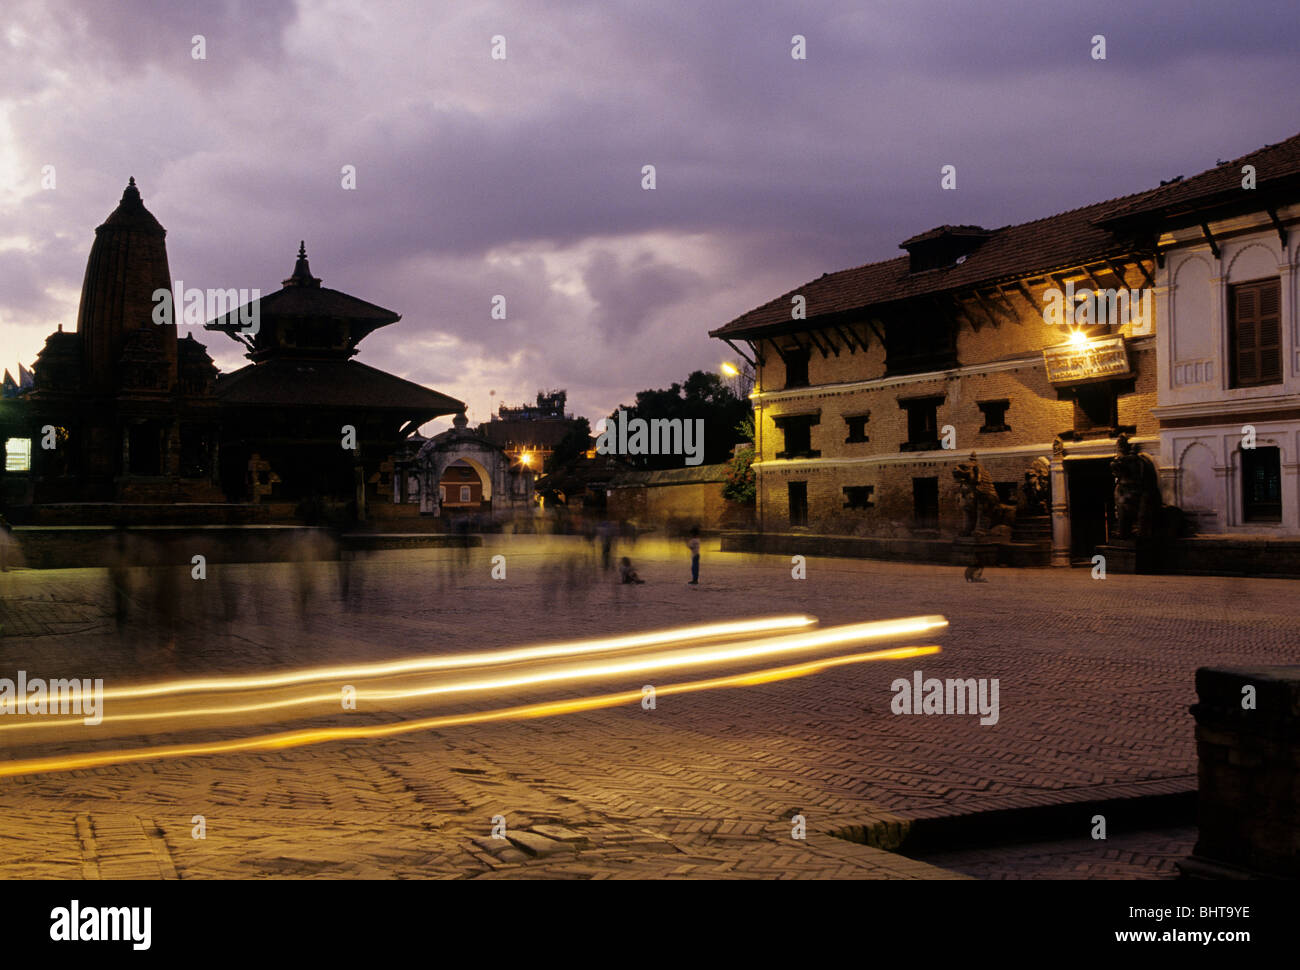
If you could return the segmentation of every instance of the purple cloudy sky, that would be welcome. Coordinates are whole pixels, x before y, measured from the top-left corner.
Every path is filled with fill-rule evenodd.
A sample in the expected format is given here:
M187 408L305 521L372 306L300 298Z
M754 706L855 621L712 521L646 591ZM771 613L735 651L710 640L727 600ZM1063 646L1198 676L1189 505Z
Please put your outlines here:
M1003 226L1144 188L1180 173L1189 175L1300 131L1299 30L1295 0L1253 0L1249 5L1119 0L1064 4L1034 0L994 3L718 0L446 3L308 0L6 0L0 19L0 367L29 364L58 322L71 330L93 230L115 206L129 175L136 177L148 207L167 228L171 272L189 285L273 289L290 273L299 239L306 239L313 270L328 285L403 313L403 321L366 339L360 359L468 401L474 421L550 387L568 387L571 408L596 419L646 386L663 386L728 356L707 331L821 273L897 255L899 240L943 222ZM222 370L243 364L233 341L204 335ZM957 165L958 191L939 191L939 167ZM492 295L507 296L508 320L489 318ZM641 190L641 165L657 166L657 190ZM790 58L792 34L807 36L807 60ZM1106 35L1107 60L1090 59L1092 35ZM491 37L506 36L506 61L490 58ZM357 190L341 188L341 167L356 165ZM191 58L192 35L205 35L207 60ZM41 190L42 166L55 165L57 188Z

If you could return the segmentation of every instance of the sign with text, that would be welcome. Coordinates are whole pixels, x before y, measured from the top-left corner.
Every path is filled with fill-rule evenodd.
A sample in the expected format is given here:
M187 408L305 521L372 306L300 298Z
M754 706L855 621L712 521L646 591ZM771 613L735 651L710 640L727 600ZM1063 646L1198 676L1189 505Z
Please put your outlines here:
M1131 372L1124 337L1117 335L1044 349L1043 353L1048 379L1052 384L1071 384L1130 376Z

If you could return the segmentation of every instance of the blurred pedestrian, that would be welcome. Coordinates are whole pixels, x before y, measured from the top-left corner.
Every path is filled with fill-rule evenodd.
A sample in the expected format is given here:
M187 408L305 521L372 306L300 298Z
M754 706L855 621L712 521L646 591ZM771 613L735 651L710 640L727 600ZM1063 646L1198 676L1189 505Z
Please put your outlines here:
M688 585L698 585L700 561L700 540L698 527L692 527L687 540L687 544L691 554L691 572L692 578Z
M4 516L0 514L0 572L7 572L11 564L20 565L17 554L17 544L13 536L13 531L10 524Z
M615 530L615 524L607 519L601 521L598 528L598 532L600 540L602 568L607 571L611 568L612 552Z

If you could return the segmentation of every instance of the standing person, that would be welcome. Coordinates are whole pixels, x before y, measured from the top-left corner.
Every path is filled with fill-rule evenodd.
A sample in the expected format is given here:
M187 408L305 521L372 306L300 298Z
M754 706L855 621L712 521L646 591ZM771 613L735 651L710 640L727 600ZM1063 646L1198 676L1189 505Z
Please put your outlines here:
M687 541L687 545L691 552L691 568L692 578L688 585L698 585L700 558L700 544L699 531L698 527L693 527L690 532Z
M12 529L9 523L2 514L0 517L0 572L4 572L8 570L9 547L12 541Z
M612 550L615 528L614 523L608 520L602 520L597 528L601 544L601 553L602 567L606 572L611 568Z

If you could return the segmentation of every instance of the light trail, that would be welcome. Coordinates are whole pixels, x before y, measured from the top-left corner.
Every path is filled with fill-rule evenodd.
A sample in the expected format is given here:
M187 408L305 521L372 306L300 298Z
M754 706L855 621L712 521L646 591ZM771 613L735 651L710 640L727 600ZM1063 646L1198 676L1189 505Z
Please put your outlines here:
M429 717L387 725L299 730L255 737L187 745L173 745L31 759L0 764L0 777L71 771L152 760L257 751L281 750L335 741L383 737L456 726L570 714L641 702L642 694L639 689L587 698L536 703L491 711ZM939 646L894 648L809 661L804 663L655 688L657 698L705 690L758 685L810 675L838 666L882 660L906 659L942 652Z
M552 669L506 676L395 690L356 689L355 696L358 702L408 701L449 695L596 679L619 675L704 666L729 662L769 658L779 655L880 640L932 634L947 627L947 621L939 615L851 624L743 643L692 649L683 649L624 660L570 664ZM275 711L317 704L339 705L341 696L339 688L330 693L205 708L109 715L103 715L102 724L193 719ZM79 717L13 723L0 726L0 730L51 729L82 723Z
M453 656L442 655L354 666L308 668L276 674L249 675L164 682L105 690L105 700L192 692L247 689L284 686L321 680L346 680L460 667L502 664L534 659L628 649L712 638L733 637L776 630L811 626L818 621L812 616L794 615L754 620L732 621L603 639L543 645Z

